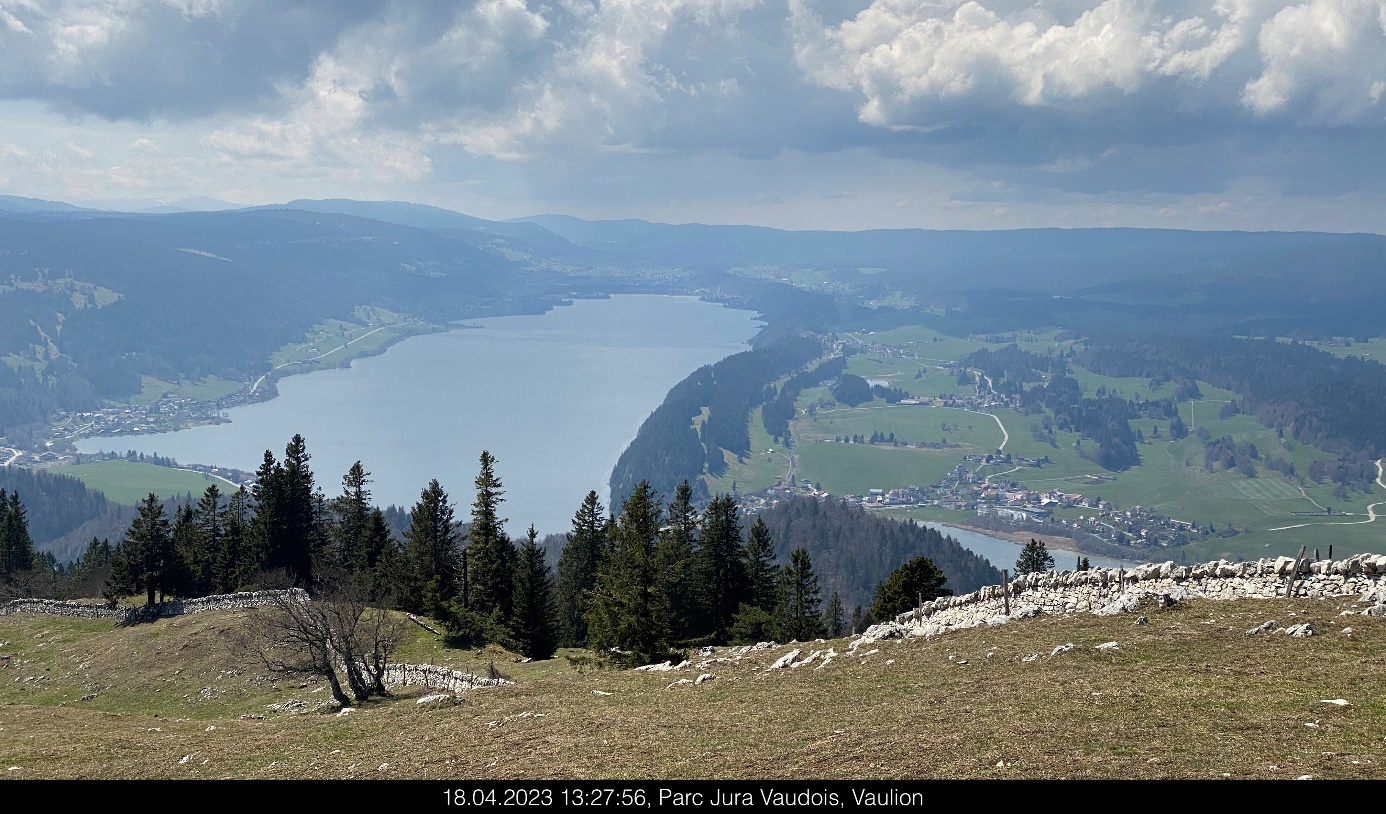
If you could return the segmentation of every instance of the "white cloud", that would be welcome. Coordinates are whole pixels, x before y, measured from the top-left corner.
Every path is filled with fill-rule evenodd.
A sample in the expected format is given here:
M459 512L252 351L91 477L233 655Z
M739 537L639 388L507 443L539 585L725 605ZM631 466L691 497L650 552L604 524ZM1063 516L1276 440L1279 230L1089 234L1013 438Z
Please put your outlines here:
M1380 104L1386 73L1386 3L1382 0L1314 0L1282 9L1261 27L1257 38L1264 71L1245 85L1241 99L1248 109L1264 116L1292 111L1302 123L1334 126L1355 123L1381 123L1386 115Z
M932 3L909 0L874 0L868 8L835 26L824 26L804 0L789 0L796 60L807 77L821 86L856 92L863 98L858 114L864 123L893 128L923 128L957 119L963 110L1005 112L1016 107L1062 113L1104 109L1115 100L1144 94L1173 114L1195 109L1245 109L1260 115L1275 113L1298 101L1305 105L1304 122L1327 125L1380 120L1378 82L1386 75L1386 0L1315 0L1296 6L1268 0L1108 0L1084 5L1067 19L1058 19L1043 2L1023 8L998 0Z

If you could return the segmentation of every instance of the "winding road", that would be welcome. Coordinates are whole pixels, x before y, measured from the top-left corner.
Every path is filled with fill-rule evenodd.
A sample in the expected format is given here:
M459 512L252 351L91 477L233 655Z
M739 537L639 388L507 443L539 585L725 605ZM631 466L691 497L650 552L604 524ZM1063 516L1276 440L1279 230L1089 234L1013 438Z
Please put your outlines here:
M1304 523L1268 529L1268 531L1274 531L1287 530L1307 527L1329 525L1354 525L1372 523L1377 519L1376 507L1386 505L1386 500L1368 505L1367 509L1368 519L1357 521L1311 523ZM1386 459L1378 459L1376 463L1378 474L1376 484L1386 491L1386 482L1383 482L1383 477L1386 477L1386 472L1383 468L1383 464Z

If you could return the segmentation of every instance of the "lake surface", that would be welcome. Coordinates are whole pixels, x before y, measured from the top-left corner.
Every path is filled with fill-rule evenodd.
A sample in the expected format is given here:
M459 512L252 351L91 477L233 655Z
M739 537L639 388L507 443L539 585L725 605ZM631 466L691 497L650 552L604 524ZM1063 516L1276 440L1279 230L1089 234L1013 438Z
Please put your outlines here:
M542 315L499 317L479 320L482 327L410 338L373 357L355 360L350 367L286 377L278 382L278 398L229 410L231 423L152 435L86 438L76 444L81 452L137 450L197 463L255 471L268 448L279 459L293 434L303 434L317 481L329 498L341 493L341 477L358 458L372 475L375 502L412 507L430 478L437 478L456 506L458 520L468 520L482 449L491 451L506 494L501 509L511 535L518 539L532 522L540 534L566 532L587 491L595 490L609 503L608 478L618 458L644 421L676 383L698 368L741 351L761 325L753 312L731 309L687 297L624 295L602 300L580 300Z
M1012 570L1024 545L967 529L940 524L925 523L946 536L951 536L963 546L974 553L987 559L995 568ZM1051 548L1049 552L1054 557L1056 571L1075 570L1078 553ZM1106 568L1130 568L1135 562L1091 555L1080 555L1088 557L1091 566Z

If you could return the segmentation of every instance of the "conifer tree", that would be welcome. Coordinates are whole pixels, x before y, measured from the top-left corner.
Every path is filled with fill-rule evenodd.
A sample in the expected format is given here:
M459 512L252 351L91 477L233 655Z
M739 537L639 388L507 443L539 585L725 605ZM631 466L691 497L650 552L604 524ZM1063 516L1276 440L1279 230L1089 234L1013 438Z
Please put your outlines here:
M372 508L370 501L371 494L367 486L370 482L369 476L358 459L343 478L343 492L332 502L333 530L336 546L336 561L351 572L365 572L374 568L375 561L366 538L367 526Z
M468 576L469 608L478 615L502 626L508 626L513 618L513 576L516 559L515 546L503 529L505 520L498 515L499 504L503 501L502 483L494 471L495 460L488 451L482 451L480 459L480 471L475 480L476 495L471 514L471 524L468 531Z
M769 529L761 518L757 518L752 527L746 543L744 556L747 579L747 603L767 611L772 611L775 607L778 576L778 569L775 564L774 544Z
M590 491L573 518L572 531L567 534L567 542L560 556L556 589L559 618L559 637L561 646L572 647L586 646L588 637L586 618L589 594L595 584L596 574L607 544L605 511L595 491Z
M791 554L790 563L783 567L778 591L779 599L777 622L781 638L787 640L805 641L820 636L825 632L822 619L819 580L813 569L810 555L805 548L797 548Z
M115 601L121 597L141 591L146 592L146 604L156 604L156 594L161 595L168 591L174 557L170 528L163 505L156 494L150 492L138 507L137 514L113 556L112 567L105 594L109 600Z
M410 511L410 525L405 534L405 554L412 576L408 602L411 608L437 618L446 618L452 601L460 594L460 556L454 510L439 482L435 478L422 490L420 499Z
M271 452L266 450L254 490L256 508L252 538L262 567L270 571L286 570L298 585L310 584L312 558L323 548L325 540L322 524L322 499L315 486L313 474L308 464L311 457L302 436L296 433L286 446L284 461L276 462Z
M515 622L516 636L523 652L533 660L543 660L553 657L557 647L557 619L552 572L545 560L544 550L537 544L537 532L532 524L528 530L526 539L519 549L515 580Z
M252 519L252 494L242 485L229 499L221 515L222 538L215 554L214 590L219 593L228 593L236 591L248 581L257 562L252 556L249 541Z
M4 490L0 490L0 579L6 580L20 573L32 570L35 564L35 548L28 528L27 513L17 491L7 496Z
M194 521L201 537L199 559L188 564L197 573L200 589L204 595L220 592L220 570L221 554L225 541L225 520L220 490L215 483L209 485L200 498L194 512Z
M953 592L945 586L947 578L931 559L922 556L910 559L895 569L883 583L876 587L870 612L877 619L888 620L899 614L915 609L921 601L929 601L942 596L950 596Z
M682 642L699 635L699 611L695 587L697 583L696 535L698 518L692 503L692 491L689 482L685 480L676 488L675 497L667 509L667 523L661 532L655 550L656 590L669 625L671 639L675 642Z
M1016 574L1024 574L1048 571L1054 568L1054 559L1043 542L1033 538L1023 547L1020 555L1015 564Z
M700 575L704 631L716 641L725 642L740 604L746 596L746 572L742 554L743 545L736 503L730 495L722 495L713 498L705 512L699 538Z
M656 592L654 552L663 514L660 503L647 481L641 481L623 504L622 511L611 532L611 550L600 564L588 614L589 646L600 651L612 651L618 661L629 664L649 663L667 657L669 649L667 620L663 616Z
M190 503L183 503L176 511L171 532L171 543L173 557L168 569L167 590L169 594L181 597L205 596L209 594L211 578L210 561L205 545L205 539L196 521L196 515Z
M838 638L845 634L846 623L845 610L838 591L834 591L823 613L823 625L829 638Z

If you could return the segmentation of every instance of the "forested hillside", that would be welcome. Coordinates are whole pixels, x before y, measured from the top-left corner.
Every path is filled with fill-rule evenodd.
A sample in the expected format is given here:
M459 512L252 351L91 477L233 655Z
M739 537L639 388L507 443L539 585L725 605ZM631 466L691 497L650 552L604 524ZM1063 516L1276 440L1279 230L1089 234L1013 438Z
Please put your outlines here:
M823 500L797 496L755 515L765 523L781 557L791 548L803 547L810 553L828 588L839 592L848 608L857 605L868 606L877 584L884 582L892 570L913 557L927 556L949 578L946 587L960 595L1002 581L999 569L930 527L869 514L866 510L835 499Z

